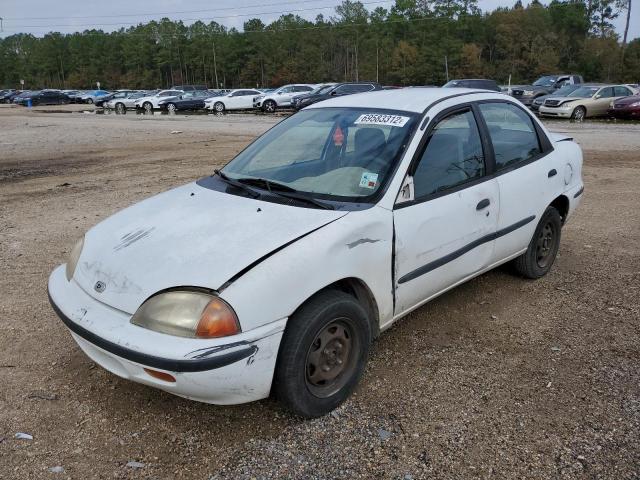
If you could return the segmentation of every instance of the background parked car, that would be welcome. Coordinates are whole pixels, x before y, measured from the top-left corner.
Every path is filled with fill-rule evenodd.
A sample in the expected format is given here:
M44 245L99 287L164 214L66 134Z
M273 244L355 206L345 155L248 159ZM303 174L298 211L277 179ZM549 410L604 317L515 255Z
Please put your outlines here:
M299 94L311 92L317 86L312 84L289 84L291 85L286 85L272 92L258 96L253 99L253 108L260 108L264 111L270 113L275 112L277 108L287 107L291 106L291 101L293 97Z
M630 88L625 85L593 85L586 85L574 91L566 97L554 97L548 98L540 108L539 111L541 115L545 116L565 118L569 118L580 121L588 117L602 116L606 115L611 102L618 98L629 96L634 93Z
M159 108L159 102L162 100L181 96L184 92L180 90L163 90L153 95L144 97L139 99L135 102L135 106L137 109L141 109L147 112L150 112L154 110Z
M197 110L205 108L205 100L209 98L212 95L206 90L195 90L186 92L180 96L175 98L170 97L162 100L158 103L159 108L164 111L172 112L190 110Z
M201 91L205 91L209 88L205 85L178 85L172 87L171 90L180 90L186 92Z
M524 85L512 86L510 94L515 98L519 100L525 105L530 106L533 101L539 96L551 94L563 86L569 84L583 84L584 82L580 75L566 74L561 74L557 75L546 75L539 78L531 85Z
M121 98L125 98L130 93L135 91L132 90L124 89L122 90L118 90L107 95L102 96L95 99L94 104L97 107L104 107L105 103L113 99Z
M530 108L535 111L539 111L540 106L542 106L544 102L547 98L567 96L582 86L582 84L570 84L562 87L558 90L552 94L544 95L538 97L531 103Z
M205 108L218 112L222 112L228 110L240 110L253 108L254 98L262 93L254 89L236 89L225 95L209 98L205 103Z
M616 118L623 119L636 119L640 118L640 94L635 94L635 95L619 98L612 101L609 109L608 110L608 114Z
M345 83L331 84L325 85L318 88L307 94L299 95L292 99L292 107L298 110L312 104L335 97L349 95L357 93L363 93L376 90L381 90L382 88L377 82L346 82Z
M85 103L94 104L98 100L103 97L109 95L111 92L103 90L93 90L87 92L83 95L75 98L80 101L77 103Z
M54 90L42 90L40 91L33 91L26 95L14 99L14 103L26 106L30 103L34 106L39 105L53 105L66 104L70 103L69 97L60 91Z
M443 88L469 88L489 90L499 92L503 91L498 85L496 81L487 79L460 79L458 80L452 80L443 85Z
M135 108L135 102L139 99L149 95L147 92L129 92L124 96L114 98L104 103L104 107L108 109L114 109L119 114L126 113L126 110Z
M22 90L17 90L9 89L4 91L4 92L0 94L0 103L11 103L14 97L22 93Z

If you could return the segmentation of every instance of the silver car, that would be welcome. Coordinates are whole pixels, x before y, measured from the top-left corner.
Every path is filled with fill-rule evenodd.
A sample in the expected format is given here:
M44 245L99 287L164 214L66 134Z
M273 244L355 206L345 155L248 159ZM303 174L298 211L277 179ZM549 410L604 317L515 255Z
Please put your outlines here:
M135 101L149 94L146 92L127 92L126 95L118 98L114 98L105 103L104 107L108 109L114 109L116 113L123 114L129 109L135 109Z

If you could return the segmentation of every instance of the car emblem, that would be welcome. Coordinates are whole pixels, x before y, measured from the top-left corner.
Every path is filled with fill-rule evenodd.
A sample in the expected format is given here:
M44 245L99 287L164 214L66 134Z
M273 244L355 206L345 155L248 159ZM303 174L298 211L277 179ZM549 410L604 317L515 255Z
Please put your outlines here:
M94 290L99 293L103 293L106 288L106 284L104 282L100 281L97 281L94 286Z

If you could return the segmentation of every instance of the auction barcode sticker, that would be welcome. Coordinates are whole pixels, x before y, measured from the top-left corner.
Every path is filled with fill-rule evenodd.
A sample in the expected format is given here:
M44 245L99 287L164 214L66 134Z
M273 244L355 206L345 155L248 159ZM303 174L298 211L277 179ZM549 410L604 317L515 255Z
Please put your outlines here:
M402 127L409 121L410 117L402 116L398 115L382 114L377 114L372 113L360 115L353 124L360 125L386 125L391 126Z

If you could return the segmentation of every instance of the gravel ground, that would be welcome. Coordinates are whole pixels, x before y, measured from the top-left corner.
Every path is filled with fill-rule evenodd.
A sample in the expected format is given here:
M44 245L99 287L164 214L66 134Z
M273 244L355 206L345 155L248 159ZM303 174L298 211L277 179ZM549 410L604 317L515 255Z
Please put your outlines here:
M549 123L554 131L569 132L585 148L585 197L580 209L563 231L560 255L550 275L536 282L515 278L506 267L490 272L442 296L400 321L375 342L366 374L355 395L332 415L311 421L295 419L271 400L229 407L199 404L117 378L93 364L78 348L47 304L46 279L54 266L63 262L75 239L91 225L135 201L211 172L278 120L264 116L123 116L35 111L0 107L0 444L0 479L91 478L217 479L306 478L456 479L467 478L577 478L638 479L640 470L640 124L590 122L585 124ZM33 439L17 439L16 433L28 433Z

